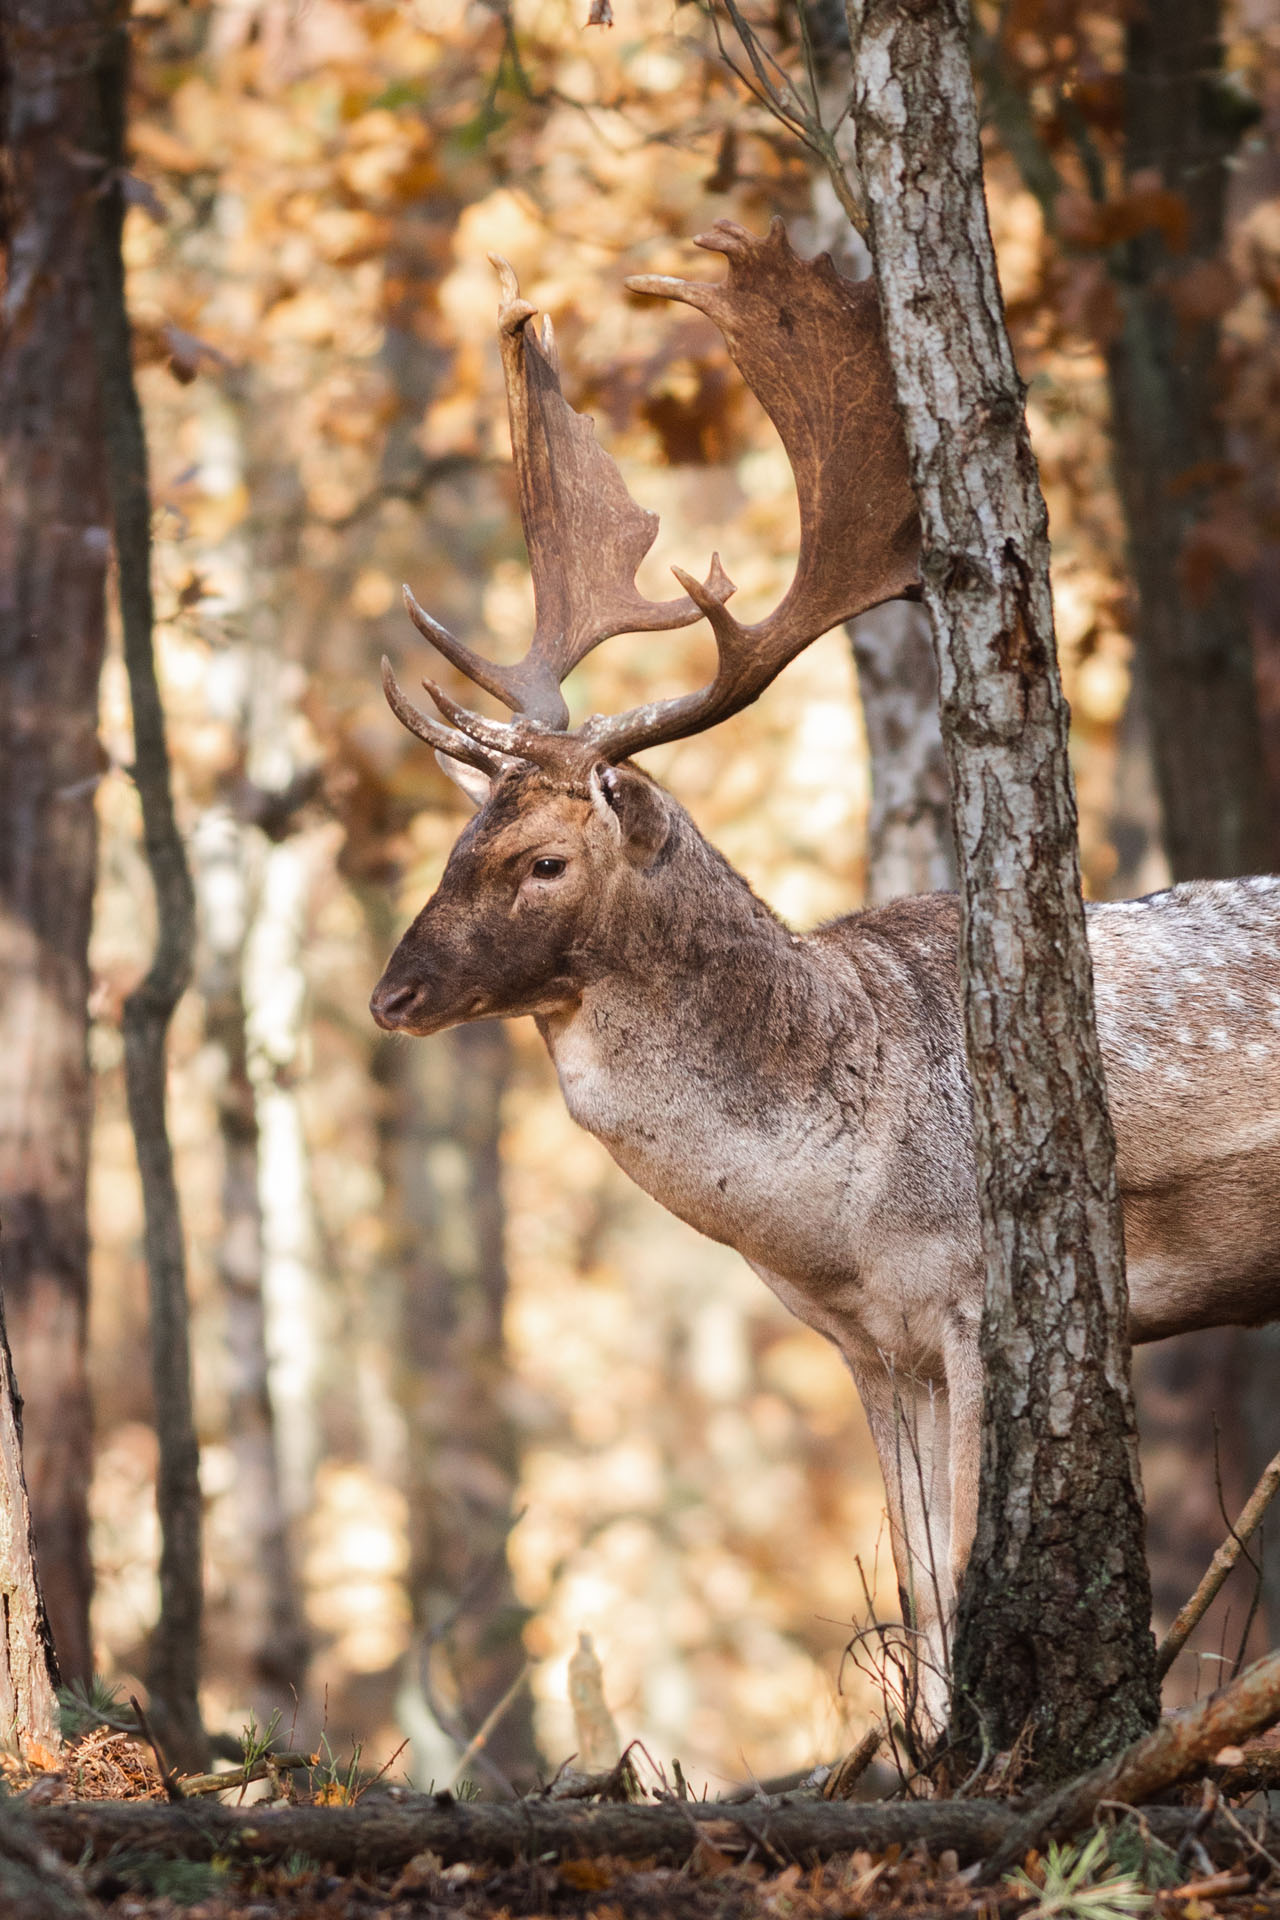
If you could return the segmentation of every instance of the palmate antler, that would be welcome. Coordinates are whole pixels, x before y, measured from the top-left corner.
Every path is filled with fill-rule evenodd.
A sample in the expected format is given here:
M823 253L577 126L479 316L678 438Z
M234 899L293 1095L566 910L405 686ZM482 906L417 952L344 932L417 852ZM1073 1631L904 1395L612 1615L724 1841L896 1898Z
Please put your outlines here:
M562 395L548 322L539 341L509 265L498 263L504 297L499 322L523 525L533 574L536 620L530 651L518 665L502 668L479 657L421 610L406 588L406 603L418 629L464 674L513 710L512 722L489 721L459 706L430 681L423 682L449 727L427 718L407 701L384 660L384 687L396 717L427 742L490 772L516 759L570 772L599 757L618 762L642 748L698 732L750 704L802 648L846 618L918 588L919 527L874 285L844 281L826 255L807 263L796 258L779 219L763 240L724 220L695 242L729 260L728 280L715 285L641 275L627 285L695 306L717 323L736 363L778 429L795 475L802 521L799 559L792 587L771 616L751 626L738 624L724 605L734 590L716 555L704 584L675 569L686 596L669 602L650 602L634 587L635 572L656 538L658 518L633 503L612 460L595 442L592 422L569 407ZM712 625L718 652L717 673L702 690L612 716L593 715L572 733L559 685L594 646L615 634L683 628L704 614Z

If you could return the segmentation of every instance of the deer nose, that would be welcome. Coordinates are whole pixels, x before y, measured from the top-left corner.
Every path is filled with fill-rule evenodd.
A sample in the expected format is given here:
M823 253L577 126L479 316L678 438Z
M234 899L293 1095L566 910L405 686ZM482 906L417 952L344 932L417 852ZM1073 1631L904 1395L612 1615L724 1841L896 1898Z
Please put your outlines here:
M370 1001L370 1011L377 1025L387 1031L394 1031L409 1013L418 995L418 986L410 984L386 988L381 984L375 989Z

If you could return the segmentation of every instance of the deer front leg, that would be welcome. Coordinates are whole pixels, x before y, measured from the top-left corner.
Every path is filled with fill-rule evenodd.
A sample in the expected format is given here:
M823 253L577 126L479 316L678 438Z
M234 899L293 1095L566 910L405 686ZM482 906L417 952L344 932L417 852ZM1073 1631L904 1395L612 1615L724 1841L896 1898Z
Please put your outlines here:
M949 1470L950 1416L945 1388L900 1375L886 1356L875 1354L849 1360L867 1416L884 1480L893 1554L904 1619L915 1631L921 1731L927 1738L944 1730L948 1706L949 1634L954 1598L950 1570L951 1490Z
M976 1529L980 1469L983 1377L978 1335L980 1309L971 1313L959 1308L952 1311L943 1349L950 1414L949 1448L950 1506L949 1567L953 1595L958 1595L971 1550Z

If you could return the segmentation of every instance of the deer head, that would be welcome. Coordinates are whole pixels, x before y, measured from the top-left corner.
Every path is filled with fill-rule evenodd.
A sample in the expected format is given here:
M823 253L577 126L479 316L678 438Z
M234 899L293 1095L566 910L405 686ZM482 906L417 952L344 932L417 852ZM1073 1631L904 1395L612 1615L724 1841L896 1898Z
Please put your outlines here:
M441 887L400 944L371 1000L374 1017L385 1028L424 1034L469 1018L552 1010L568 1001L600 920L660 865L681 810L627 759L643 748L701 731L752 703L790 660L832 626L887 600L918 592L919 527L874 285L844 281L827 256L801 262L777 220L763 240L724 220L696 242L728 259L728 281L714 285L641 275L628 286L694 305L718 325L737 364L779 431L796 479L802 531L795 579L773 614L742 626L726 608L734 589L715 555L704 582L675 568L683 596L655 603L637 591L634 574L656 538L657 518L636 505L592 428L563 398L549 322L538 335L509 265L495 260L503 286L499 328L523 527L531 563L536 613L534 637L524 660L505 668L476 655L404 594L413 623L448 661L513 713L505 723L470 712L430 680L423 682L446 725L413 707L383 659L385 697L402 724L428 744L481 809L451 854ZM717 644L717 672L702 690L570 727L560 684L593 647L616 634L678 629L706 616Z

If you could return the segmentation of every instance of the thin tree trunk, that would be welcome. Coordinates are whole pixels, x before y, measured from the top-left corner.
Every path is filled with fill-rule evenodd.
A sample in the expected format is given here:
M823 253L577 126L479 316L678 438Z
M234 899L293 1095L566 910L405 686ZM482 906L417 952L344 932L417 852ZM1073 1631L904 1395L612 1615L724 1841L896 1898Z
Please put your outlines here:
M1240 136L1224 106L1221 0L1170 0L1128 14L1125 79L1125 172L1128 180L1154 172L1186 208L1187 246L1174 255L1155 226L1136 236L1111 257L1122 323L1108 353L1115 455L1138 594L1136 663L1150 715L1166 847L1175 879L1266 871L1277 856L1275 824L1269 817L1246 581L1198 538L1230 454L1223 411L1220 319L1188 312L1178 299L1183 277L1222 257L1229 158Z
M9 1335L28 1391L25 1463L52 1628L64 1677L87 1679L92 1670L87 1499L93 1451L86 1360L88 1239L86 1197L92 1097L87 1052L88 948L96 865L94 792L100 767L96 730L109 538L89 258L94 181L79 162L96 120L96 72L107 14L98 0L0 0L0 624L0 1215L3 1219Z
M946 767L938 709L938 675L927 611L917 604L892 601L845 625L853 654L870 771L870 804L867 832L866 905L877 905L902 896L956 888L957 874ZM839 123L848 93L850 48L843 0L799 0L805 12L824 125ZM814 169L810 214L797 237L806 250L829 253L842 274L857 282L872 270L867 246L852 224L825 170ZM852 137L846 123L837 136L840 149L852 161Z
M36 1567L33 1531L23 1467L23 1404L15 1376L5 1325L4 1298L0 1289L0 1619L0 1743L23 1756L38 1747L51 1754L61 1746L56 1695L56 1659Z
M982 1345L986 1381L978 1533L956 1627L956 1730L1007 1748L1029 1721L1037 1774L1050 1782L1115 1751L1153 1724L1158 1710L1127 1337L1122 1225L1079 885L1076 821L1052 620L1047 523L1004 317L986 212L963 0L849 0L858 154L886 328L922 518L924 591L938 646L942 712L963 886L962 966L987 1286Z
M276 1419L277 1453L286 1516L292 1521L308 1510L323 1449L321 1422L325 1360L333 1351L333 1304L323 1284L319 1229L298 1082L306 1044L307 992L303 955L317 847L300 833L266 848L260 877L258 903L247 944L244 976L249 1072L255 1092L258 1131L258 1187L263 1229L262 1292L270 1391Z
M401 1277L399 1398L406 1424L410 1543L409 1592L420 1671L408 1674L403 1705L406 1729L415 1737L415 1778L445 1768L518 1677L526 1660L521 1639L525 1616L514 1594L504 1543L513 1521L519 1472L517 1433L501 1402L508 1367L503 1322L507 1289L500 1155L501 1111L509 1070L509 1041L501 1025L482 1023L413 1047L378 1041L374 1070L383 1086L382 1167L395 1266ZM506 1779L526 1784L536 1775L530 1699L523 1692L514 1698L484 1749Z
M225 1304L228 1375L227 1431L236 1471L235 1509L240 1550L233 1578L233 1605L237 1636L248 1657L254 1701L264 1725L275 1708L287 1716L305 1681L307 1649L278 1462L275 1414L269 1384L263 1294L263 1225L259 1189L259 1132L254 1084L249 1074L242 975L250 909L247 833L225 807L209 810L192 841L202 912L204 962L200 984L205 1010L205 1034L223 1058L217 1108L223 1155L221 1240L219 1266Z
M192 976L195 897L174 813L163 710L155 671L150 563L150 499L144 427L133 378L122 252L124 127L128 64L127 24L115 24L101 72L97 155L106 165L95 185L95 317L124 650L132 706L136 783L141 801L145 847L156 899L157 937L151 968L124 1004L125 1087L143 1189L154 1410L158 1444L157 1502L161 1526L160 1613L150 1651L149 1680L157 1725L172 1764L202 1768L207 1753L198 1700L202 1613L202 1527L198 1447L192 1412L185 1246L166 1115L166 1044L170 1019Z
M893 602L849 624L870 763L871 799L868 833L867 903L872 906L904 895L955 888L957 875L946 766L938 708L938 675L928 618L920 606Z

